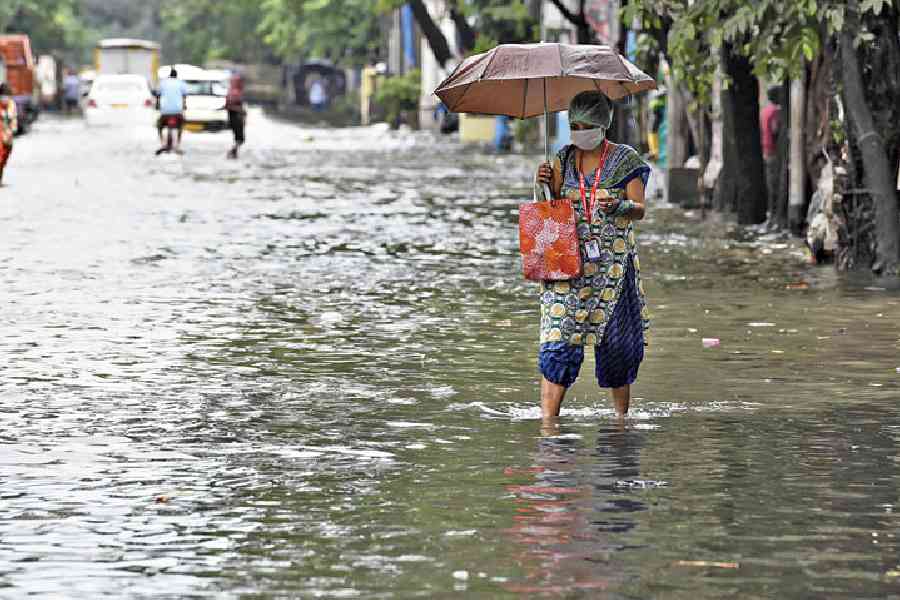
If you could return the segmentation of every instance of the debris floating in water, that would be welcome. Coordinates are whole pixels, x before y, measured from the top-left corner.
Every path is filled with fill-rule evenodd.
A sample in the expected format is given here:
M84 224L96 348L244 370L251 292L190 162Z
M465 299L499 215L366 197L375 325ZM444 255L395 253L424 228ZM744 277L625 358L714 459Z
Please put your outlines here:
M688 561L680 560L673 563L677 566L702 567L710 567L730 569L737 569L740 565L736 562L726 562L704 561L698 561L692 560Z
M702 338L702 344L704 348L715 348L720 346L720 338Z

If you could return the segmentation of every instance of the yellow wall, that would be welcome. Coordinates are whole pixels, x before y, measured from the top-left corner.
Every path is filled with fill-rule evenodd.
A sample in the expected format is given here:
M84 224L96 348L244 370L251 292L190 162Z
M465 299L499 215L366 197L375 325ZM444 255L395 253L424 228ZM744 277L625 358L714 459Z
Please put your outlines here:
M467 143L482 142L486 142L490 143L494 141L496 117L490 116L481 116L462 114L460 116L460 140Z

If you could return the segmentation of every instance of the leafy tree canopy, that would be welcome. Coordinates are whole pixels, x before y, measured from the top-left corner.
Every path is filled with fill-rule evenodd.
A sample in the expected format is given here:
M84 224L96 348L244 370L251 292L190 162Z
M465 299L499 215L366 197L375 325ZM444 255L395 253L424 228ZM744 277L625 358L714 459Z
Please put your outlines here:
M28 33L31 39L33 48L38 53L53 51L67 53L80 54L80 49L85 45L88 34L79 18L77 0L3 0L0 4L0 33Z
M805 61L812 60L819 51L825 37L843 29L846 6L845 0L757 0L751 3L739 0L628 0L622 15L627 24L638 20L646 31L665 31L668 54L676 79L685 83L698 100L707 101L716 75L721 50L726 45L731 51L747 57L754 64L756 74L772 81L782 81L786 78L798 76L804 67ZM861 0L860 11L879 14L892 0ZM858 43L872 39L872 34L863 29L858 32Z
M259 4L262 15L259 28L266 42L279 57L292 58L297 56L329 59L337 63L364 63L379 51L383 36L377 2L373 0L263 0Z

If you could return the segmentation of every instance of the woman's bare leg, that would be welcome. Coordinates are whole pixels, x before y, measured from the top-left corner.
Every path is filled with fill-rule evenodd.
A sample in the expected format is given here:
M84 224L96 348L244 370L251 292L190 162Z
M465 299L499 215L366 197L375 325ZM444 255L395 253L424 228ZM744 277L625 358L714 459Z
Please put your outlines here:
M542 377L541 384L541 402L542 416L545 420L550 417L558 417L560 412L562 402L566 392L567 387L553 383Z
M612 389L612 394L616 413L618 417L623 417L627 415L630 404L630 385L624 385L624 386Z

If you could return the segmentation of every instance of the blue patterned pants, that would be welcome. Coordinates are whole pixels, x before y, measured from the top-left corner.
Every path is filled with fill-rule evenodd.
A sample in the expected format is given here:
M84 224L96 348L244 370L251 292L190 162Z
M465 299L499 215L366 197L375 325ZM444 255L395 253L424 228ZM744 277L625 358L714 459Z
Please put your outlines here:
M616 305L613 316L608 324L600 344L595 347L596 377L601 388L616 388L631 384L636 380L639 368L644 356L644 338L640 302L635 283L634 265L629 261L620 298ZM575 382L584 359L584 347L563 342L543 343L540 348L538 361L540 372L548 381L568 388Z

